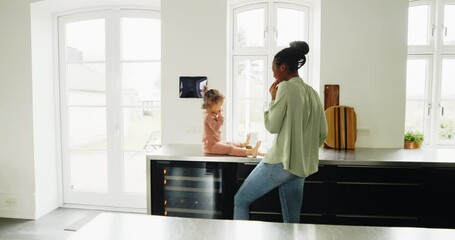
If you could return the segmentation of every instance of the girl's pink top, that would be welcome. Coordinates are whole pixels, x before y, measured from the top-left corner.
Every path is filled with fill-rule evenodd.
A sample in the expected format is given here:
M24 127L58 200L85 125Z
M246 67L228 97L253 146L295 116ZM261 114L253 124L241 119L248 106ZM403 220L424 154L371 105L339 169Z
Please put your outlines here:
M214 143L222 141L221 140L221 132L220 130L223 125L224 121L224 118L222 114L217 114L205 111L203 119L204 123L203 136L202 140L204 148L206 151L211 148L211 147Z

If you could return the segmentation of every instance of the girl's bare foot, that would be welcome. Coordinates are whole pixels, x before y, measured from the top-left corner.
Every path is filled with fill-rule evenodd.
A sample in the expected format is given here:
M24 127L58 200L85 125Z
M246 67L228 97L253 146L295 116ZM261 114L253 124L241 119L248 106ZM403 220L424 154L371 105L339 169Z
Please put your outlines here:
M253 158L256 158L259 152L259 148L261 144L261 141L257 141L256 145L252 150L252 154L251 154Z

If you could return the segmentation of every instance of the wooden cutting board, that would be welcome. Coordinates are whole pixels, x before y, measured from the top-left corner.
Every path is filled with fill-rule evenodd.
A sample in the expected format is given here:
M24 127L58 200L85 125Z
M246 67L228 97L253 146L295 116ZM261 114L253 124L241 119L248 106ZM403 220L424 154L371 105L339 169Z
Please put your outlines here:
M345 106L332 106L327 108L325 112L328 128L328 135L325 141L325 143L328 147L338 149L355 149L355 144L357 135L356 122L356 115L353 107Z
M332 106L338 106L339 104L339 85L335 84L328 84L324 85L324 110Z

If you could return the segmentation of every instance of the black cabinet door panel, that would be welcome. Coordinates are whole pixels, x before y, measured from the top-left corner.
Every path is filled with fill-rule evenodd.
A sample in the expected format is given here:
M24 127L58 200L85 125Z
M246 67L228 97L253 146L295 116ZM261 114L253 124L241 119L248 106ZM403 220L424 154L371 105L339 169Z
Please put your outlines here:
M333 174L337 182L351 182L374 183L421 183L421 177L424 171L420 168L391 167L365 166L338 166Z
M451 228L455 228L455 169L451 168L435 168L430 172L428 177L430 181L426 189L427 195L425 209L425 214L428 224L436 227Z
M353 215L376 216L413 217L413 218L421 215L422 206L421 205L421 199L420 186L417 184L413 185L385 184L365 184L343 183L337 183L333 193L332 210L336 215Z

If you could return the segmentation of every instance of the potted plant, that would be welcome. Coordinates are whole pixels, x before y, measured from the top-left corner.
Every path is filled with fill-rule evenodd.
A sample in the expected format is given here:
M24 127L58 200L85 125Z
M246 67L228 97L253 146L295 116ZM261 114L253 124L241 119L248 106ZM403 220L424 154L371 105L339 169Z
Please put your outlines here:
M416 131L406 131L405 135L404 136L404 147L405 149L409 149L420 148L420 147L424 140L424 136L422 132Z

